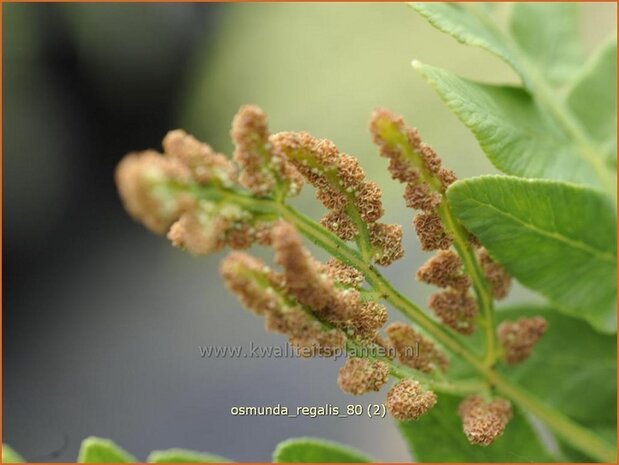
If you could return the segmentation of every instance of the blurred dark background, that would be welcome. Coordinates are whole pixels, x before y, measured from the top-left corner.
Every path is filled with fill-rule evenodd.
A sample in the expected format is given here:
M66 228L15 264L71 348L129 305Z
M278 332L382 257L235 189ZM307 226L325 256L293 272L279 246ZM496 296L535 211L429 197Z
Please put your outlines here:
M472 138L409 67L413 57L484 81L515 82L517 77L502 63L482 51L464 47L434 30L402 4L299 5L147 4L5 4L3 8L3 354L3 440L32 461L74 461L80 441L88 435L108 436L143 460L151 449L182 447L212 452L238 460L267 461L276 443L291 436L322 436L353 445L385 461L407 461L407 453L390 420L238 418L229 415L230 406L283 404L290 406L382 402L384 393L358 399L343 395L334 382L340 362L321 360L201 360L197 346L207 344L283 344L283 338L264 333L261 322L244 311L223 287L217 275L218 256L194 260L131 221L121 207L113 183L113 169L125 152L157 146L167 130L183 126L221 150L231 150L227 132L232 115L241 103L258 103L271 115L273 130L304 129L335 140L342 149L359 156L364 167L384 188L388 220L409 224L411 214L402 207L400 186L392 184L364 129L373 106L388 105L414 123L461 177L493 171ZM613 4L583 5L583 35L589 51L614 30L616 14ZM407 227L407 256L386 272L421 303L429 292L414 282L413 271L424 259ZM299 201L309 214L321 214L308 195ZM516 288L514 298L536 298Z

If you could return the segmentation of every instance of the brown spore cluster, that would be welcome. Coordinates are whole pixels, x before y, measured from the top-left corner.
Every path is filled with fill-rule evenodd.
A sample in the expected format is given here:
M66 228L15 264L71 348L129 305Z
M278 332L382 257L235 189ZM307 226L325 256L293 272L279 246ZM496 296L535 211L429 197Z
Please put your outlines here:
M343 332L337 329L326 329L302 307L288 297L285 289L283 276L268 267L262 261L243 252L236 251L230 253L222 262L220 266L220 272L227 286L239 299L244 306L254 313L265 318L265 326L267 330L286 335L292 345L300 349L298 353L305 356L331 356L344 348L346 337Z
M422 211L413 219L413 225L417 233L423 250L448 249L453 241L451 237L445 230L437 211L443 200L443 195L448 186L455 181L456 177L452 171L442 167L442 161L430 146L422 142L417 129L406 126L403 118L385 109L376 109L372 115L370 122L370 129L374 142L378 145L380 155L389 159L389 170L393 178L405 184L404 198L408 207Z
M460 333L466 335L473 333L475 329L474 320L478 313L477 302L470 292L471 282L465 273L459 256L451 250L440 250L420 267L416 274L417 280L442 288L442 290L431 295L428 301L428 305L433 311L442 323Z
M508 294L511 287L511 277L505 269L491 258L488 252L484 247L481 246L476 249L476 256L479 264L489 284L494 299L499 300L504 299Z
M441 321L445 325L464 335L469 335L473 333L475 329L474 320L478 312L476 299L468 292L450 288L431 295L428 301L428 305L434 312Z
M517 364L527 359L531 354L535 346L546 331L548 326L546 320L542 317L522 317L514 321L505 321L499 324L497 331L498 338L503 348L505 361L509 364Z
M258 107L251 105L242 106L232 121L231 137L235 145L234 158L240 168L239 183L257 196L274 195L278 190L289 196L296 195L300 190L303 184L303 178L296 169L285 157L273 150L269 141L270 133L268 127L266 114Z
M395 350L396 355L402 364L421 371L425 373L430 373L436 370L441 371L446 371L448 367L449 362L443 351L437 347L435 343L414 329L409 325L399 322L393 322L386 329L386 333L390 343Z
M234 162L182 130L172 130L162 139L163 154L152 150L129 154L118 165L115 176L119 192L126 209L132 216L154 232L167 235L174 245L182 248L196 255L205 255L222 249L227 246L236 249L246 248L255 243L268 244L268 231L270 223L254 213L224 199L207 200L200 197L199 190L203 187L214 187L224 189L244 187L257 196L270 195L295 195L303 185L303 179L293 165L273 152L268 141L269 134L264 113L256 107L246 106L241 108L234 119L231 133L235 144Z
M273 226L271 234L271 244L275 252L275 260L283 269L284 284L287 292L302 304L311 309L318 317L343 330L350 336L363 341L373 341L377 336L377 332L386 322L387 312L384 306L375 302L363 300L357 287L361 280L359 274L344 266L333 261L326 266L315 260L303 245L300 236L292 225L280 220ZM345 285L345 281L352 282L350 286Z
M507 400L500 398L496 398L492 400L486 400L479 396L473 395L463 400L459 406L458 413L462 420L463 426L463 430L469 442L476 445L487 446L493 443L498 437L502 435L508 422L512 416L512 411L511 404Z
M432 391L423 389L422 385L417 381L410 379L404 379L393 386L388 393L386 407L390 414L398 420L402 421L415 420L430 410L437 403L437 395Z
M389 367L384 361L352 357L347 360L344 366L340 369L337 381L339 386L343 392L354 395L360 395L374 391L379 391L382 386L388 381L389 371Z
M470 288L470 279L464 274L462 264L459 256L453 250L440 250L420 267L416 273L416 280L442 288L451 288L461 290Z
M384 213L381 197L382 193L377 184L365 179L365 174L355 157L340 152L331 141L317 138L305 132L283 132L271 136L270 141L275 152L290 161L309 183L317 189L316 197L329 211L321 220L321 224L342 239L347 241L355 239L363 233L358 229L363 228L369 237L374 261L381 265L388 265L403 255L401 227L397 225L389 225L378 222Z

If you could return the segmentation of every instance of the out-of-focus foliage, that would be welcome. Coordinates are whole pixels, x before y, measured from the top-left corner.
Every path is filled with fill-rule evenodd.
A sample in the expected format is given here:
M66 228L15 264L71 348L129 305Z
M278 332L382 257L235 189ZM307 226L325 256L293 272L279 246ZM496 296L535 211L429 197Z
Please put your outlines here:
M273 458L274 463L357 463L372 462L369 458L360 452L331 441L311 438L297 438L287 440L279 444L274 451Z
M3 443L2 448L2 463L23 463L24 461L23 457L22 457L9 446Z
M78 458L78 463L132 463L137 461L137 459L110 440L94 437L89 437L82 442Z
M372 462L369 458L360 452L332 441L312 438L297 438L284 441L277 445L273 454L273 463L353 463ZM138 460L111 440L95 437L89 437L82 442L78 459L78 463L138 463ZM229 459L215 455L183 449L155 450L149 454L146 463L234 463ZM9 446L3 443L2 454L2 463L24 463L24 459Z
M569 93L566 98L566 102L571 111L583 125L587 132L602 148L606 152L610 166L616 166L616 144L617 110L616 87L617 46L615 38L611 38L604 46L599 49L595 55L591 57L588 64L581 71L578 77L573 83Z
M225 458L216 455L176 448L172 449L152 451L147 458L147 463L231 463L230 459Z

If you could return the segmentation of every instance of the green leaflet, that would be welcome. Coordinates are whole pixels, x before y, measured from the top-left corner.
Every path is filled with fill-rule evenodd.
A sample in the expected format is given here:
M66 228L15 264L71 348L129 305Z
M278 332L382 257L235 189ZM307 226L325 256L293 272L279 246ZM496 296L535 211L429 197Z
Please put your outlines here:
M21 455L19 454L9 446L5 444L2 444L2 458L1 463L24 463L25 461Z
M460 42L464 44L480 47L496 55L510 65L520 76L526 84L527 78L523 64L518 56L507 45L501 32L495 25L488 15L490 9L481 7L485 4L471 4L440 2L415 2L410 5L434 26L441 31L451 35Z
M596 191L554 181L530 180L504 176L483 176L457 182L450 187L447 194L455 215L484 245L493 257L524 285L543 294L556 304L560 311L587 321L600 331L611 332L616 331L616 228L615 211L610 201Z
M308 438L297 438L284 441L278 444L273 454L273 461L276 463L317 463L321 462L344 463L357 463L361 462L365 463L373 461L360 452L333 442L320 439Z
M550 308L538 307L516 307L497 311L497 321L512 320L522 316L543 316L548 322L548 330L537 344L530 358L518 365L509 367L504 370L504 375L526 389L549 405L564 413L582 425L596 431L610 443L616 442L616 336L600 334L580 320L559 313ZM566 448L569 453L568 459L580 461L592 461L592 457L572 456L573 452Z
M461 78L450 72L416 62L414 66L439 94L447 105L474 134L487 156L500 171L523 177L551 178L590 185L599 189L601 185L611 183L612 174L602 158L595 154L580 150L565 131L544 115L529 93L523 89L515 87L483 84Z
M79 463L136 463L138 460L113 442L109 440L96 437L90 437L83 440L79 451L78 460Z
M519 52L528 63L530 69L543 70L543 78L551 84L556 85L565 84L578 71L584 60L582 46L579 33L579 5L575 3L560 2L556 3L532 3L517 2L510 4L509 25L509 30Z
M148 463L233 463L230 459L215 455L176 448L172 449L152 451L147 460Z
M568 94L566 102L570 110L579 121L582 126L592 139L596 140L605 150L609 161L612 165L616 165L616 134L617 118L616 114L617 108L616 83L617 73L616 69L617 55L617 45L614 36L593 56L588 64L574 82Z
M551 462L556 460L540 442L534 431L518 409L514 407L514 415L502 436L489 446L485 447L469 444L462 430L462 423L457 414L458 405L462 399L458 397L441 394L435 407L417 421L399 422L398 426L416 460L420 462Z
M499 29L497 19L489 14L490 10L475 4L432 2L412 3L413 8L428 20L434 27L452 36L462 43L483 48L496 55L510 65L519 75L528 88L534 80L543 79L550 84L559 84L567 82L582 62L582 49L579 39L579 10L577 5L566 3L513 3L509 16L509 32Z
M95 437L89 437L82 442L78 459L78 463L138 463L137 459L109 440ZM151 452L146 463L232 463L231 460L219 456L182 449L170 449ZM2 449L2 463L25 463L24 459L11 448L10 446L3 444Z

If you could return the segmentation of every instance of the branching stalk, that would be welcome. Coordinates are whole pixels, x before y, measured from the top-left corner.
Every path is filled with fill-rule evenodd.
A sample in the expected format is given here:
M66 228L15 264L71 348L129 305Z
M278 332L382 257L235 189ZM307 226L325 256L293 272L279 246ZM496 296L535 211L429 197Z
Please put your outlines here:
M498 355L494 321L494 302L487 280L476 259L475 254L468 240L468 233L455 218L444 196L442 182L432 173L428 169L419 153L417 148L411 145L411 141L404 132L394 125L381 127L383 137L399 149L409 164L417 170L422 181L436 192L441 194L443 199L438 207L437 211L447 232L452 236L454 245L467 273L470 277L476 294L478 305L481 311L481 316L478 320L484 330L485 342L485 363L489 366L496 362Z

